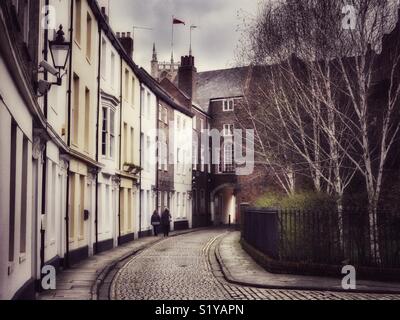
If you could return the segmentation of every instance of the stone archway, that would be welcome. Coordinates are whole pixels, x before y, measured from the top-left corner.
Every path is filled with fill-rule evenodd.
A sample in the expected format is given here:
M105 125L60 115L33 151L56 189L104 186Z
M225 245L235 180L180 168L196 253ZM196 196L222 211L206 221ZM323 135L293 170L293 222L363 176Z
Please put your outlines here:
M236 202L235 189L236 185L232 183L226 183L219 186L212 191L210 199L211 201L211 218L213 225L225 225L236 222Z

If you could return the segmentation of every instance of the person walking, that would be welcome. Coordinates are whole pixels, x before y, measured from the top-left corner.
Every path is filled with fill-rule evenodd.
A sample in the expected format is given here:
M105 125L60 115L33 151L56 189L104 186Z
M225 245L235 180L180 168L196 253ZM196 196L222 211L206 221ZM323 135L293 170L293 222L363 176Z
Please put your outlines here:
M154 236L158 236L159 229L161 222L161 218L158 212L155 210L151 218L151 223L153 227L154 232Z
M161 219L161 224L163 229L164 237L168 237L169 236L170 228L171 216L168 208L166 208L162 214Z

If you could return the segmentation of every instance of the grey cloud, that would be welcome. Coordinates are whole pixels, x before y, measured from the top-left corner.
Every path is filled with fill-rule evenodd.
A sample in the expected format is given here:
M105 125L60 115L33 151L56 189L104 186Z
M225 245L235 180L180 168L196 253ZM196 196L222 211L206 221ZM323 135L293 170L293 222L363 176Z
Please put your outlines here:
M255 13L257 8L257 0L243 1L239 0L111 0L111 22L115 31L132 31L134 25L139 26L152 27L154 31L136 30L135 37L135 62L148 69L152 51L152 43L156 42L159 60L169 60L171 52L171 20L173 15L186 22L186 26L175 25L175 45L174 52L175 60L179 59L181 55L187 54L189 47L189 25L194 24L201 27L193 32L193 49L199 71L224 68L232 65L234 58L234 50L240 34L236 32L239 21L237 15L238 10L244 10L250 13Z

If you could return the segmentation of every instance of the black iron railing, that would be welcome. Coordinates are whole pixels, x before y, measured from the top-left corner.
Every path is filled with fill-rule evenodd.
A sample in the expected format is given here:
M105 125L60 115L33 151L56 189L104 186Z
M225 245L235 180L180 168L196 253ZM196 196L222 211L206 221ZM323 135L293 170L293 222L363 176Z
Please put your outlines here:
M388 268L400 268L400 215L399 210L391 209L380 209L377 213L376 228L371 228L368 212L364 209L356 208L344 208L341 213L334 209L294 210L260 209L247 208L242 219L242 236L249 244L270 257L280 261L326 264L332 265L351 264L357 266L362 266Z

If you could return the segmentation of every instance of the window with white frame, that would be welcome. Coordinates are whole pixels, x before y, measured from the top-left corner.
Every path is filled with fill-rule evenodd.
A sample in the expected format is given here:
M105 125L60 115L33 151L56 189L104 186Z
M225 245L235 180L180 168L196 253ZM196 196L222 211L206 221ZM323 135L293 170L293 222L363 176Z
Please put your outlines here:
M116 57L114 52L112 52L111 55L111 76L110 74L111 80L110 78L111 82L111 87L114 88L115 86L115 77L116 79L115 72L115 64L116 58L114 57Z
M195 115L192 120L193 124L191 125L193 125L193 129L196 130L197 130L197 118Z
M223 101L223 111L226 112L234 111L235 103L235 99L226 99L224 100Z
M158 169L161 170L168 171L168 153L167 138L165 134L164 133L160 133L158 146L159 158L159 162Z
M130 145L129 143L130 149L130 156L131 162L134 162L135 151L135 141L134 130L135 130L132 126L130 129Z
M182 150L182 155L181 170L182 175L185 175L186 169L186 150Z
M232 124L224 124L223 129L223 135L226 136L233 136L234 130L234 125Z
M179 148L177 148L177 169L176 167L177 174L180 174L181 170L180 167L181 169L181 154L182 150Z
M147 119L150 119L151 118L150 114L151 108L151 95L149 91L147 94Z
M179 220L180 216L180 193L178 192L177 191L176 202L177 217Z
M160 138L158 142L158 170L162 170L162 160L163 148L161 138Z
M144 113L145 109L144 111L145 107L145 100L144 102L145 96L145 92L144 88L141 87L140 91L141 99L140 97L141 101L141 115L144 116L145 112Z
M140 133L140 142L141 148L144 148L145 138L144 134L142 133ZM140 153L141 159L141 163L144 164L145 164L145 153L143 149L143 152ZM124 126L125 128L125 123Z
M113 159L115 155L115 111L111 109L110 110L110 131L109 129L110 137L110 158L112 158Z
M92 54L92 18L89 13L87 13L86 26L86 56L89 61L91 60Z
M182 218L185 218L186 216L186 193L183 193L182 200Z
M162 108L161 104L159 104L159 109L158 120L161 121L163 120L163 106Z
M115 111L108 107L103 107L102 110L102 156L112 158L114 158L115 152Z
M168 108L166 107L164 107L163 118L164 123L168 125Z
M198 142L196 141L194 141L192 145L192 166L193 170L197 170L198 158Z
M134 106L135 104L135 79L132 75L131 82L131 105Z
M103 38L102 37L101 44L101 57L100 68L101 68L100 72L103 79L106 79L107 65L107 43L105 39Z
M127 69L125 69L125 87L124 98L126 102L129 102L130 94L129 95L130 90L129 77L129 70Z
M233 148L233 143L231 142L226 142L224 146L224 172L232 172L234 171L233 154L234 149Z
M102 150L102 155L105 156L107 155L107 144L108 126L108 108L104 107L102 109Z
M168 192L164 192L164 199L163 203L164 209L168 207L169 206L168 202L169 196L168 197Z
M164 134L163 141L163 155L162 153L163 159L163 167L164 171L168 171L168 149L167 138Z
M201 172L204 172L205 170L205 147L202 143L201 145L201 151L200 158Z
M149 172L150 170L150 151L151 143L150 138L148 135L146 138L146 146L147 156L145 157L146 161L146 171Z
M82 10L82 1L80 0L76 0L75 7L76 7L75 12L75 39L80 45L81 41L81 28Z

